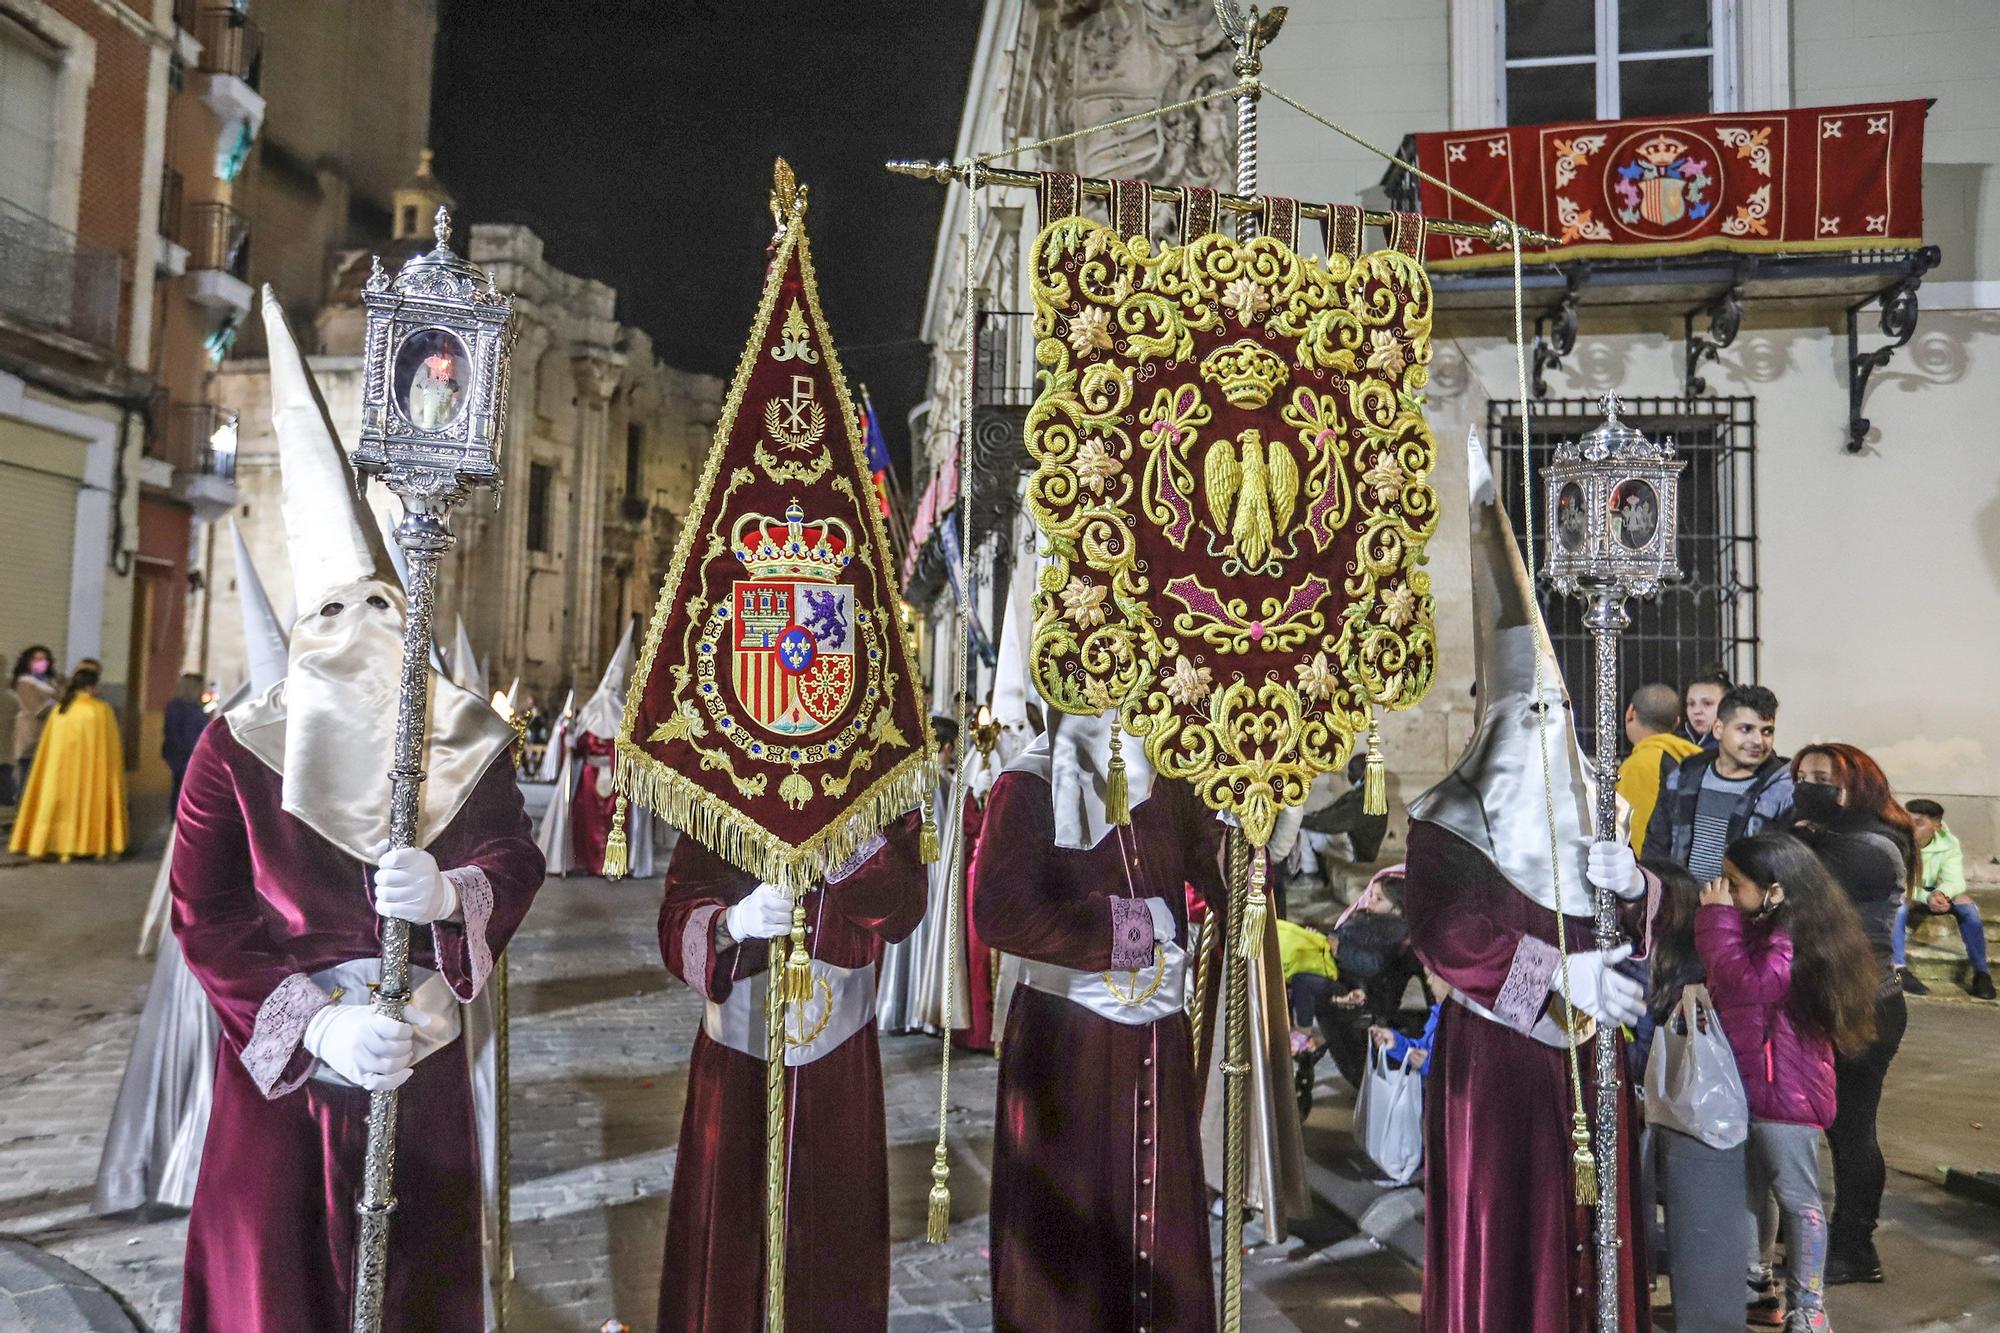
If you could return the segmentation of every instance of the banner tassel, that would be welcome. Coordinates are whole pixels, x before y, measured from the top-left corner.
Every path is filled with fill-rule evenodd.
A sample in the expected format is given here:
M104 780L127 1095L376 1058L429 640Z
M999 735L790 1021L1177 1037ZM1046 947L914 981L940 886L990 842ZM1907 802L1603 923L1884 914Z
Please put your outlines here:
M926 864L934 864L940 859L941 853L938 827L934 816L933 803L927 799L922 806L919 852L921 861Z
M925 1242L936 1245L945 1243L949 1236L950 1192L948 1184L949 1168L945 1146L940 1143L935 1149L931 1172L933 1183L928 1194L928 1213Z
M1369 749L1365 765L1363 813L1369 815L1386 815L1388 811L1386 792L1386 764L1378 724L1371 709L1368 737Z
M607 838L603 864L604 877L615 880L625 877L628 872L628 844L626 830L627 798L624 792L620 791L616 800L611 830Z
M1590 1130L1583 1114L1578 1111L1573 1117L1572 1139L1574 1144L1575 1202L1581 1207L1595 1207L1599 1199L1597 1164L1591 1148Z
M788 1004L803 1005L812 999L812 974L809 955L805 946L805 909L802 897L794 900L791 934L791 950L785 970L784 993Z
M1266 853L1264 848L1256 847L1251 850L1249 889L1237 945L1237 957L1247 962L1255 960L1261 948L1264 936L1267 901L1265 890L1266 870Z
M1113 825L1129 825L1131 821L1127 769L1122 753L1121 738L1122 727L1114 720L1110 741L1110 759L1105 802L1107 818Z

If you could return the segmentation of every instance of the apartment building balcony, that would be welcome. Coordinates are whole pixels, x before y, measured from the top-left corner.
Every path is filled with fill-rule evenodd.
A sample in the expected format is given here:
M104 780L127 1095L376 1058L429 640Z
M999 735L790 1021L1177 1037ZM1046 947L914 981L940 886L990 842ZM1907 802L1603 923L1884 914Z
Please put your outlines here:
M246 315L252 307L253 291L247 279L250 238L248 220L230 205L218 202L205 202L186 207L189 284L187 288L189 300L218 313L224 319Z
M214 114L218 125L215 155L215 174L219 180L234 181L263 122L267 103L259 90L261 81L262 31L236 6L211 4L201 7L194 17L196 37L201 46L197 66L202 77L201 98Z
M235 473L238 412L209 403L185 403L168 406L161 421L158 417L145 454L154 465L164 464L171 476L162 487L191 507L197 521L208 522L231 511L237 500Z
M71 354L98 360L116 353L119 314L121 257L113 251L79 250L75 234L5 200L0 200L0 325L9 325L40 340L56 342Z
M164 278L178 277L186 272L190 253L185 242L185 184L182 172L171 166L166 166L163 171L157 226L160 243L155 263L157 275Z

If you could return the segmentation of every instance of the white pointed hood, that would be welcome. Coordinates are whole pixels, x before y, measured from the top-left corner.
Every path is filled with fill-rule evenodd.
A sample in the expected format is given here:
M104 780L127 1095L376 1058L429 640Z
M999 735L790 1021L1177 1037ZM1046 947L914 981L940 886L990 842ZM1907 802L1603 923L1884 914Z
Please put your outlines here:
M238 600L244 638L248 689L250 694L261 695L283 678L287 672L288 632L276 615L240 530L232 517L229 524L236 564Z
M455 616L454 642L451 653L450 672L453 682L483 699L490 695L483 670L475 656L461 616Z
M569 746L569 739L574 723L573 711L575 704L573 688L567 694L562 706L550 728L549 738L535 776L538 781L551 782L558 778Z
M358 477L348 464L325 406L270 286L263 289L263 315L267 333L272 420L285 482L281 506L291 562L296 617L305 617L317 610L328 590L370 578L401 586L375 518L358 493Z
M631 669L634 644L633 622L628 621L618 646L606 668L597 689L576 716L575 726L578 731L606 740L614 739L623 720L626 704L626 681Z
M1511 884L1541 906L1576 916L1590 916L1594 903L1585 875L1592 827L1589 768L1579 746L1564 679L1541 618L1533 586L1506 513L1499 504L1483 444L1475 430L1469 440L1470 537L1476 647L1478 722L1470 743L1449 776L1409 805L1409 817L1442 826L1486 855ZM1536 692L1537 660L1542 683Z

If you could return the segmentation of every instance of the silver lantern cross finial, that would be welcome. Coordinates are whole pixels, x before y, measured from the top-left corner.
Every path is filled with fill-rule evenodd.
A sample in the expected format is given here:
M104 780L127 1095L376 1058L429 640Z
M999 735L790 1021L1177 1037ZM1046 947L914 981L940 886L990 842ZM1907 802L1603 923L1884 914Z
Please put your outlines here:
M1631 596L1651 597L1680 574L1676 553L1678 478L1685 464L1676 458L1671 440L1658 444L1618 416L1623 403L1615 392L1606 392L1598 402L1606 420L1577 439L1559 443L1544 471L1546 535L1543 575L1562 594L1588 599L1587 623L1593 636L1595 676L1595 838L1618 842L1616 801L1620 691L1618 661L1620 636L1629 623L1626 601ZM1620 1327L1617 1141L1620 1098L1617 1042L1596 1042L1597 1113L1593 1145L1600 1167L1595 1239L1598 1253L1598 1329L1613 1333ZM1594 890L1594 935L1597 948L1610 949L1618 943L1617 905L1610 889Z
M498 291L490 276L449 249L449 214L440 206L435 220L436 249L410 258L391 281L376 258L363 294L366 316L361 431L351 461L362 474L376 477L400 498L404 512L393 536L406 555L408 609L404 633L391 777L390 842L397 849L415 843L430 691L429 664L439 561L454 539L449 523L451 508L475 486L497 487L513 327L511 299ZM393 1213L397 1091L371 1092L352 1326L357 1333L378 1333L382 1326L390 1219ZM376 1011L400 1020L411 988L408 923L387 916L381 920L382 951Z
M436 211L434 218L434 233L437 249L444 250L448 248L451 231L448 208L441 204Z

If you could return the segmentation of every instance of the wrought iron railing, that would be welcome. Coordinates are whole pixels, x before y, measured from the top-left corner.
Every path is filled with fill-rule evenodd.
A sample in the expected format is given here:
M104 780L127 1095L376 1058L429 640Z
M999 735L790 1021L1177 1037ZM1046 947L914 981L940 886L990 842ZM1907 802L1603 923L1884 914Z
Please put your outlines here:
M189 270L213 270L226 272L247 282L250 232L247 219L230 205L218 202L204 202L189 206L185 211L187 226L185 243L190 251Z
M115 251L78 250L76 235L36 215L0 199L0 312L31 324L43 326L104 349L116 347L122 259Z
M184 229L184 176L179 170L169 165L163 168L158 216L158 235L177 244L185 244Z
M1032 312L987 310L979 312L975 352L975 405L980 406L1024 406L1032 403L1037 393L1032 359L1034 343Z
M202 8L196 20L196 35L201 45L199 67L203 72L235 76L253 88L258 88L261 77L261 30L237 7L225 5L210 5Z
M159 431L148 454L169 462L179 472L212 476L225 480L234 479L238 412L209 403L174 404L167 412L163 430Z

